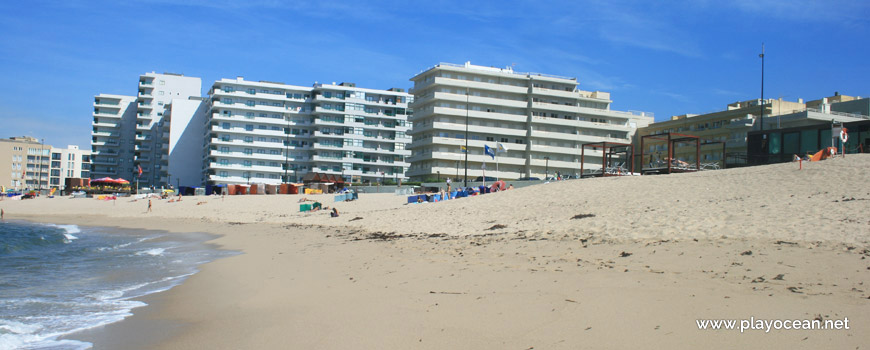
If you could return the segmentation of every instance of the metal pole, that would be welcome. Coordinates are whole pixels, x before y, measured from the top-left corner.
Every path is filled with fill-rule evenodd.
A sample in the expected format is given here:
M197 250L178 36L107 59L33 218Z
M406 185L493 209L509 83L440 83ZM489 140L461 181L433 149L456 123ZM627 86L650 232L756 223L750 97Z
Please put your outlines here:
M285 151L284 178L282 179L282 183L288 183L289 181L288 172L289 164L289 145L290 125L290 121L289 116L285 116L287 123L287 128L285 131Z
M545 161L545 179L543 180L547 180L548 176L548 163L550 158L548 157L544 157Z
M466 113L465 128L466 126L465 135L465 166L464 183L464 187L468 188L468 152L469 154L468 142L469 134L468 136L469 124L469 89L467 86L466 91Z
M762 42L762 52L759 56L761 59L761 101L760 105L761 107L760 130L763 131L764 129L763 121L764 113L764 45Z

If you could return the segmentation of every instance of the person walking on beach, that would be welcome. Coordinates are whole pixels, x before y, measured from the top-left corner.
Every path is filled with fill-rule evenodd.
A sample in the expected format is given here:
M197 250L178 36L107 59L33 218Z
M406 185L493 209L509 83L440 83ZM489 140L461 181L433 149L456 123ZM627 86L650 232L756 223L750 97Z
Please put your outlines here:
M148 205L147 212L152 212L152 203L150 198L148 201Z

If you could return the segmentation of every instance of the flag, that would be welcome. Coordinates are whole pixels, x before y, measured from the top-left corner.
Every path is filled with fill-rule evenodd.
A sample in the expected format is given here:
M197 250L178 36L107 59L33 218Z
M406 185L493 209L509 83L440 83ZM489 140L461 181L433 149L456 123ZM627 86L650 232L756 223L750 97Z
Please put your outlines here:
M467 148L464 146L460 146L460 151L464 153L467 152Z
M137 165L138 177L142 177L141 176L143 172L142 167L141 169L141 165Z
M501 142L497 143L496 152L503 153L507 151Z
M495 158L495 154L494 150L487 145L485 145L485 155L490 155L493 159Z

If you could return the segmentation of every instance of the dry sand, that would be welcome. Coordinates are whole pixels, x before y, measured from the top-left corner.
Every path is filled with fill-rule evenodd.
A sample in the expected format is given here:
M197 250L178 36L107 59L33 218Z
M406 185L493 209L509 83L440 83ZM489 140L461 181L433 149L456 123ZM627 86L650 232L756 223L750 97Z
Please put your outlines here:
M186 197L176 204L154 199L154 211L146 214L147 201L58 198L0 202L8 217L38 221L222 234L216 244L246 253L210 263L179 287L150 297L149 305L128 320L78 337L93 340L96 348L227 349L270 348L364 349L447 348L491 349L658 348L861 348L870 342L870 239L870 155L849 156L816 163L775 165L675 175L571 180L439 203L405 204L405 197L388 194L361 194L359 201L332 203L332 196L268 196ZM849 319L850 330L716 330L698 330L696 319L750 319ZM341 218L330 218L327 212L298 213L300 198L317 199L340 210Z

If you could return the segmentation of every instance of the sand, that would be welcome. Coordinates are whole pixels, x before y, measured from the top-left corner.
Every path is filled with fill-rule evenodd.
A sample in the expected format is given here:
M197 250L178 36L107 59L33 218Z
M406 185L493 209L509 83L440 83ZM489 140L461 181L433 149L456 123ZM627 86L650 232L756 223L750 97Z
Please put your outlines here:
M204 265L202 271L171 291L151 296L131 319L73 338L93 340L96 348L222 349L259 348L377 349L436 348L498 349L651 348L860 348L870 342L870 286L865 286L870 270L870 156L852 155L798 167L796 163L672 175L569 180L439 203L406 204L405 197L388 194L361 194L359 201L332 203L332 195L185 197L177 204L153 199L153 213L146 213L147 201L58 198L0 202L8 219L169 230L173 232L208 232L220 235L215 244L245 253ZM698 330L696 319L850 319L849 330ZM340 218L330 218L327 212L298 213L300 198L317 199L341 212Z

